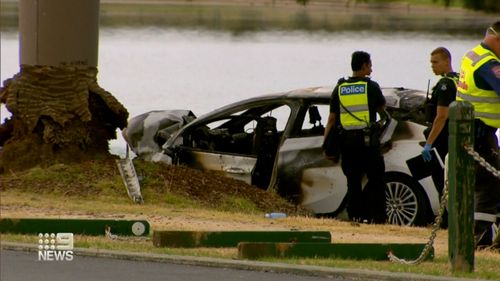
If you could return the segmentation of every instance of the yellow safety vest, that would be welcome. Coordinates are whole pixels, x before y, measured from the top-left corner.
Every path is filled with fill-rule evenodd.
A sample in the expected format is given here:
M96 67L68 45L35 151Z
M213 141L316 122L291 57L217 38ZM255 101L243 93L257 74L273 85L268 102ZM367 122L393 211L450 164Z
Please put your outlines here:
M340 122L343 128L347 130L362 129L368 126L369 120L368 93L368 83L365 81L361 81L357 82L345 82L340 84L338 88L339 99L341 104L340 109Z
M486 90L478 88L474 79L474 72L487 62L493 60L499 60L499 58L491 51L485 48L481 45L478 45L463 56L458 84L457 87L458 91L457 96L457 100L463 100L471 102L474 107L474 111L475 117L481 120L488 125L496 128L500 128L500 97L492 90Z

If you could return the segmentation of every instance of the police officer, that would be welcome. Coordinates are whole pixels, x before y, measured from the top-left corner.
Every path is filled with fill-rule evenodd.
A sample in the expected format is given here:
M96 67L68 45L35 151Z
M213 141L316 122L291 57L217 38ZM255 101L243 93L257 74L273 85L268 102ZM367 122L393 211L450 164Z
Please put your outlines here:
M474 148L481 156L498 170L500 166L499 148L496 133L500 125L500 21L497 21L487 29L485 36L482 42L464 55L462 61L458 87L457 100L463 100L471 102L474 106L475 124L475 143ZM475 210L475 233L477 246L492 245L493 236L492 224L495 219L497 208L500 204L500 179L494 176L480 165L476 163Z
M341 165L343 172L347 179L348 191L347 211L350 219L354 221L365 221L382 224L386 221L385 202L385 167L384 160L379 147L378 138L374 136L370 137L373 133L370 129L376 121L376 111L384 113L385 105L385 99L378 84L368 77L372 71L372 65L370 55L363 51L357 51L352 54L351 67L354 74L347 79L341 78L332 92L330 107L330 112L325 130L325 141L331 130L340 130L340 135L338 140L340 148ZM361 181L365 172L369 182L365 191L370 195L364 197L368 200L363 201L362 185ZM327 156L327 158L337 161L336 156Z
M422 152L423 159L428 162L432 160L432 155L430 152L433 146L436 148L441 159L444 161L445 157L448 152L448 108L451 102L455 101L456 95L458 78L458 74L452 70L451 61L452 61L450 52L445 47L438 47L431 52L430 62L434 74L442 76L433 88L431 98L426 105L426 117L428 122L432 124L430 130L426 130L426 143ZM440 173L433 175L434 182L440 194L444 186L444 173Z

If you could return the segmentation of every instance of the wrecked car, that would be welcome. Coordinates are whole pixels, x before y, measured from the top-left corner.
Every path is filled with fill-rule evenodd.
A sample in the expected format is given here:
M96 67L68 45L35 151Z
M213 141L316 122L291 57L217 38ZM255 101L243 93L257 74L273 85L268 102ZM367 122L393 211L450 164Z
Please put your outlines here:
M166 111L162 113L168 122L156 119L149 127L152 131L144 135L155 142L157 156L151 156L152 150L145 153L150 160L154 158L173 164L180 164L195 168L222 171L229 177L236 178L263 189L274 189L283 197L310 210L319 216L337 216L345 209L347 190L346 179L339 164L326 159L322 150L324 128L329 112L330 97L333 87L317 87L296 90L251 98L228 105L196 118L190 111ZM387 184L386 197L388 219L390 223L400 225L425 225L433 219L439 208L439 193L430 176L422 179L414 179L405 161L419 155L422 149L421 142L425 141L423 132L426 126L420 109L426 98L425 92L400 88L383 88L389 117L384 124L384 133L381 140L384 151ZM130 135L142 128L133 128L136 120L132 119L124 137L140 158L142 153L137 144L143 145L147 141L130 142ZM169 133L161 133L166 128ZM369 184L365 179L363 185Z

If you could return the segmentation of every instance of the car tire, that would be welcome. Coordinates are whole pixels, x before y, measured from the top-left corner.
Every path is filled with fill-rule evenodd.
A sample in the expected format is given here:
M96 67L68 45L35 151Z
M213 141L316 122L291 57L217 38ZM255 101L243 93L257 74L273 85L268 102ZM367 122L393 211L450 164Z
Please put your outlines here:
M423 190L417 182L409 176L401 173L386 173L386 206L387 220L390 224L410 226L410 225L423 226L427 224L427 220L428 204L426 203L425 194Z

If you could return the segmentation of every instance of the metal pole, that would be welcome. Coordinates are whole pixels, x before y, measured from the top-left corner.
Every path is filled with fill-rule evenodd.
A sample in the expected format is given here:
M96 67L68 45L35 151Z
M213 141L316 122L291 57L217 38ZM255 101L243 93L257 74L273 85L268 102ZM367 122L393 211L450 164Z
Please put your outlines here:
M448 168L449 191L448 208L449 258L453 272L472 272L474 268L474 196L475 174L475 164L473 158L468 155L464 148L464 143L473 146L474 142L474 121L473 106L468 102L462 102L454 101L449 108L449 170Z

